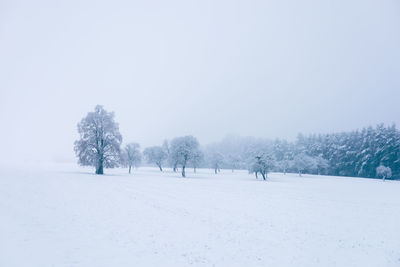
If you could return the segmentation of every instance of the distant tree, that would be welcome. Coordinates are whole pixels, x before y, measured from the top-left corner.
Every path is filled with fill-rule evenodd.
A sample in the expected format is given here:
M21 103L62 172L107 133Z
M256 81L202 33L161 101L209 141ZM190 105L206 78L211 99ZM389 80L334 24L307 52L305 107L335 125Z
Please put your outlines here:
M306 170L311 170L316 168L316 164L315 159L303 153L299 153L301 154L296 155L293 161L293 166L298 172L300 177Z
M166 155L167 164L169 165L173 165L170 162L170 147L169 143L167 139L166 139L163 141L162 148L164 151Z
M386 167L386 166L381 165L376 168L376 176L382 178L384 182L386 178L391 178L392 176L392 172L390 167Z
M171 146L168 140L164 140L162 147L165 152L167 156L168 165L171 167L172 167L173 171L176 172L178 167L178 159L171 154Z
M275 162L274 158L270 155L265 153L262 153L255 156L249 170L250 173L255 173L256 178L258 178L258 173L262 174L263 180L266 180L268 172L274 167L275 163Z
M167 156L167 155L164 150L161 146L152 146L154 147L149 147L144 150L143 153L143 154L147 160L148 163L153 163L157 165L159 167L160 171L163 171L162 166L163 163Z
M190 162L193 167L195 174L196 172L196 170L204 160L204 156L203 152L199 149L195 150L191 159Z
M220 170L221 166L224 162L224 156L219 152L215 151L211 151L208 155L208 159L209 163L214 170L215 174L217 174Z
M289 152L288 152L281 156L279 160L275 158L275 167L277 167L285 176L287 172L293 166L293 162L291 153ZM274 155L275 157L275 154Z
M170 154L170 148L168 140L164 140L163 145L162 143L162 147L167 156Z
M226 158L227 163L231 169L233 173L235 171L233 170L240 168L241 159L240 159L239 155L231 154L229 154Z
M218 142L207 145L204 150L206 165L217 171L221 168L233 168L235 157L240 159L240 166L249 166L254 163L254 159L260 152L272 155L277 162L276 167L283 171L298 172L300 176L304 173L346 176L376 177L376 168L382 165L391 168L392 178L400 179L400 132L395 125L387 126L380 124L375 127L367 127L357 131L322 134L312 134L307 136L299 134L295 142L290 142L283 140L270 140L262 138L229 136ZM219 152L223 161L218 161L217 167L209 161L213 152Z
M186 177L185 169L189 161L193 159L197 154L199 149L199 144L196 138L192 136L182 136L184 137L180 137L174 138L171 142L170 151L172 159L176 162L182 166L182 177Z
M329 168L329 164L328 160L325 159L320 155L314 158L314 160L315 164L313 164L317 169L317 174L320 175L323 171L328 169Z
M283 171L284 175L286 175L287 171L291 166L292 162L293 161L289 159L289 156L285 156L282 161L281 164Z
M95 174L103 174L103 168L110 168L117 167L120 161L120 146L122 141L122 137L119 131L119 126L114 120L114 113L106 111L103 106L97 105L94 112L89 112L86 117L84 117L78 125L78 131L81 138L74 143L74 149L78 159L79 164L85 166L92 166L96 169Z
M129 173L131 173L131 168L134 167L138 167L141 162L142 156L140 150L140 145L136 143L130 143L125 146L121 159L122 159L122 163L123 165L128 167L129 169Z
M173 171L176 172L178 171L178 165L179 163L177 158L171 155L170 155L169 159L170 163L172 166Z
M288 142L285 140L280 140L278 139L274 141L273 148L272 147L274 157L276 161L276 167L278 167L283 173L285 176L287 171L290 167L293 151L293 144Z

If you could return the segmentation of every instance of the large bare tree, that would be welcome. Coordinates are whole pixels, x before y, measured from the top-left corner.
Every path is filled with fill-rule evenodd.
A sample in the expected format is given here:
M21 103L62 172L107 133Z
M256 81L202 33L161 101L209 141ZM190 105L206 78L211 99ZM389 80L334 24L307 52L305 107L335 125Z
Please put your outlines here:
M114 113L106 111L103 106L97 105L94 112L89 112L86 117L84 117L78 125L78 131L80 135L80 139L74 142L74 150L79 160L79 164L85 166L92 166L96 168L96 174L103 174L103 168L110 168L117 167L120 161L120 146L122 141L122 137L119 131L119 126L114 120Z

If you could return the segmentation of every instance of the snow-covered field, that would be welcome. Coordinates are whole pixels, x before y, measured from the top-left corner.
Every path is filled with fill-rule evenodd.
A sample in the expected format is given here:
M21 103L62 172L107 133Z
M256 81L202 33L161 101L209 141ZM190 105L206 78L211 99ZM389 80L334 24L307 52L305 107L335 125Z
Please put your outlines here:
M93 170L70 165L41 166L33 168L22 165L17 168L2 167L0 171L0 266L8 267L17 266L173 266L273 266L400 266L400 182L365 179L313 176L270 174L267 182L257 180L246 172L222 170L220 174L214 175L211 170L200 169L196 175L189 168L186 179L168 170L161 174L156 168L141 168L129 176L124 169L106 170L106 176L92 175Z

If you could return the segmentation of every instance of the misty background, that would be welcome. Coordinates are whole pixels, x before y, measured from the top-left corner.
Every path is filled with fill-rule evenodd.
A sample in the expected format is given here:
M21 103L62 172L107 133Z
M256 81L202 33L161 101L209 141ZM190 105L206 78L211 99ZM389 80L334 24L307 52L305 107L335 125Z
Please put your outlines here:
M220 140L227 134L273 138L294 139L298 133L324 133L353 130L366 126L381 123L400 125L400 1L297 1L87 1L0 1L0 116L2 148L1 161L39 160L62 161L76 161L72 143L78 138L77 123L98 104L115 113L125 142L139 142L141 146L160 145L164 139L190 134L196 136L202 144Z

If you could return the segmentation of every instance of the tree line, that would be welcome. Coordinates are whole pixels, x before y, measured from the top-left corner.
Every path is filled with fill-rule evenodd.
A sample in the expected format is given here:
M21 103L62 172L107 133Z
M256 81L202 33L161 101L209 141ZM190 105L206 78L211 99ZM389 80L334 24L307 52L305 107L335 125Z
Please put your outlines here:
M192 136L184 136L164 141L162 145L149 147L141 151L140 145L136 143L129 143L121 148L122 140L118 125L115 121L113 112L108 112L101 106L96 106L94 112L89 112L78 125L80 139L75 142L75 150L79 164L86 166L94 166L97 174L103 174L103 169L120 166L127 167L130 174L133 167L139 167L143 161L158 166L161 172L166 167L172 168L175 172L179 171L185 178L187 167L193 168L195 173L197 167L212 168L216 174L222 169L246 169L257 177L261 176L265 180L270 171L284 172L297 172L300 177L303 173L342 176L367 177L372 178L400 178L400 133L394 125L388 126L381 124L374 127L369 127L354 131L328 134L299 135L295 141L291 142L280 139L272 140L263 138L228 136L219 142L201 146L196 138Z

